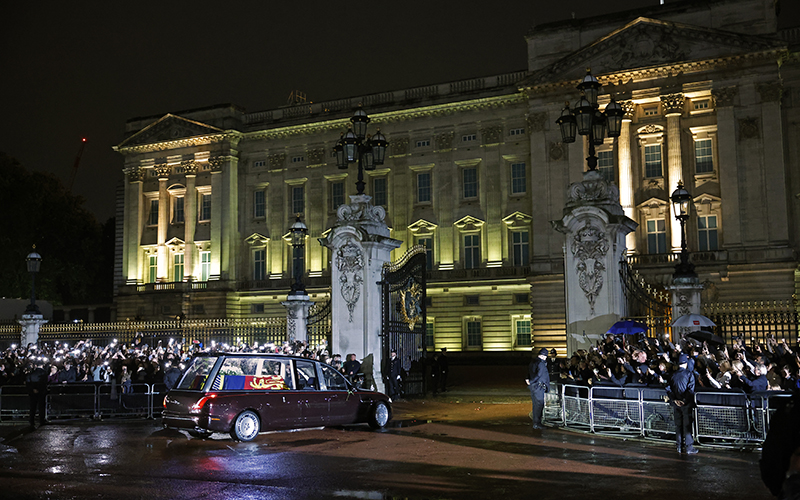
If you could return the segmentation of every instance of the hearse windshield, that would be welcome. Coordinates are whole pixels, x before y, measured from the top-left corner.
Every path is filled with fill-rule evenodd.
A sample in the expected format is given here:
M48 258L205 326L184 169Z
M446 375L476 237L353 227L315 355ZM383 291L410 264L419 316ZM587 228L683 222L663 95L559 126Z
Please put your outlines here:
M176 389L189 390L202 390L205 382L217 361L218 357L199 356L195 358L178 385Z

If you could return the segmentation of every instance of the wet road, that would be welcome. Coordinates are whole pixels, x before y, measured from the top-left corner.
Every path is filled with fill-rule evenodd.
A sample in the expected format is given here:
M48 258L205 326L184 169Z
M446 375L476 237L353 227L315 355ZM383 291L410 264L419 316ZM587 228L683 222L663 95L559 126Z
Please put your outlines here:
M206 440L191 438L181 433L161 428L158 421L98 422L75 422L54 424L10 438L0 448L0 497L7 499L82 499L86 498L201 499L434 498L438 499L483 498L633 499L646 500L688 496L698 499L772 498L759 478L757 453L703 450L698 456L678 456L670 446L585 435L551 429L534 434L516 405L490 405L474 409L462 404L463 419L455 411L447 421L406 420L399 426L375 433L367 427L331 428L261 435L250 443L233 442L227 435L216 435Z

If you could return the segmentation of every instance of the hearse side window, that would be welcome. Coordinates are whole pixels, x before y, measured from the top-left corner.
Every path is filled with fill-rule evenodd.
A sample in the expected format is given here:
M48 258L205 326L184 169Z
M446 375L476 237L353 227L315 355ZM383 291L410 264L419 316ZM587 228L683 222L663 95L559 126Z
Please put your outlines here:
M288 360L278 360L256 357L226 358L217 375L212 386L212 390L243 390L247 391L260 390L285 390L291 388L291 380L287 380L288 366Z
M313 362L298 360L296 361L297 375L297 389L302 390L316 390L319 388L318 384L315 364Z
M198 357L193 360L192 365L188 368L177 388L184 390L202 390L205 381L217 361L218 357Z
M342 374L337 371L332 367L321 363L322 374L327 390L348 390L348 386L346 381Z

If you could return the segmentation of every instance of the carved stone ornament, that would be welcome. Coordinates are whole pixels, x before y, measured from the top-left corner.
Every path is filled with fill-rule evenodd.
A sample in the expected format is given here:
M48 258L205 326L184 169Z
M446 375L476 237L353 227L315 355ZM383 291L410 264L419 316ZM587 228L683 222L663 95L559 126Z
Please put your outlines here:
M338 249L336 256L336 265L340 274L339 278L340 292L345 301L349 312L349 322L353 323L353 311L360 298L363 281L362 273L364 266L364 259L359 246L352 241L349 241Z
M634 115L636 107L635 103L629 99L625 101L618 101L624 113L624 119L632 119Z
M662 104L664 108L665 114L682 113L684 106L685 98L683 94L677 93L679 94L674 94L664 95L660 97Z
M421 303L423 292L421 285L409 277L406 283L405 287L399 291L401 302L401 314L405 323L408 325L410 331L413 331L417 322L421 321L422 317L422 310Z
M568 187L566 207L573 207L586 204L599 205L604 205L603 208L613 214L622 215L621 207L618 202L619 198L619 190L614 184L610 184L604 180L598 171L584 172L584 180L573 183Z
M398 139L393 139L390 145L393 156L401 156L407 154L409 141L408 138L396 138Z
M215 156L208 159L208 164L212 172L218 172L222 170L223 160L223 156Z
M596 64L598 67L629 68L648 66L676 61L683 61L688 60L691 52L688 46L682 47L669 31L652 30L652 26L640 25L631 30L630 36L622 37L619 41L618 49L608 55L611 64L605 63Z
M759 120L753 116L749 118L745 118L739 119L739 140L757 138L759 135Z
M297 336L296 331L297 330L296 325L297 321L296 320L296 314L289 308L287 315L287 340L291 343L295 341Z
M652 124L648 124L641 128L637 131L639 135L650 134L663 133L663 127L656 125Z
M692 304L687 294L683 293L679 293L677 299L678 297L678 302L676 305L679 317L684 315L691 314L692 310Z
M325 148L316 148L307 150L306 154L308 161L310 165L318 165L324 163L325 157Z
M731 86L712 90L712 96L714 100L715 107L728 107L733 106L735 97L738 91L737 87Z
M566 153L567 149L563 143L557 142L551 142L549 145L549 155L550 159L554 161L558 161L566 158Z
M545 130L545 126L548 118L548 114L544 112L527 115L526 119L527 127L530 132L541 132Z
M765 84L761 84L756 87L760 95L762 102L775 102L780 101L782 97L783 91L782 85L779 83L769 83Z
M186 175L195 175L198 170L198 163L194 160L183 160L180 165Z
M132 167L124 170L125 175L130 183L143 182L145 177L145 170L139 167Z
M269 156L270 168L273 169L278 169L283 168L286 158L286 153L280 153L278 154L274 154Z
M605 265L603 261L609 248L605 233L593 226L587 220L585 225L574 234L571 249L573 257L577 261L576 268L580 288L584 293L590 305L592 314L594 314L596 298L603 286L604 280Z
M484 145L488 145L497 144L501 142L502 134L502 127L498 126L492 126L481 129L481 137Z
M381 206L375 206L368 202L358 202L354 203L340 205L337 210L337 217L339 221L363 221L368 220L378 222L383 222L386 216L386 210Z
M436 135L435 139L437 151L443 151L452 149L452 145L454 136L454 132L450 131Z
M172 169L171 166L165 163L155 164L154 168L156 172L159 179L164 179L169 177Z

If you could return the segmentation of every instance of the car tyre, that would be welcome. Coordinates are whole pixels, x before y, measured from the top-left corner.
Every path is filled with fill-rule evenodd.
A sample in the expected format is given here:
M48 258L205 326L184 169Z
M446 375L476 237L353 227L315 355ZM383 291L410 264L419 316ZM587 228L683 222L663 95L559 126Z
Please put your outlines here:
M250 410L246 410L238 415L235 420L231 429L230 433L233 439L241 441L251 441L257 436L260 431L260 420L257 414Z
M371 408L368 423L372 429L379 429L385 427L390 418L390 412L388 406L383 402L378 402Z

